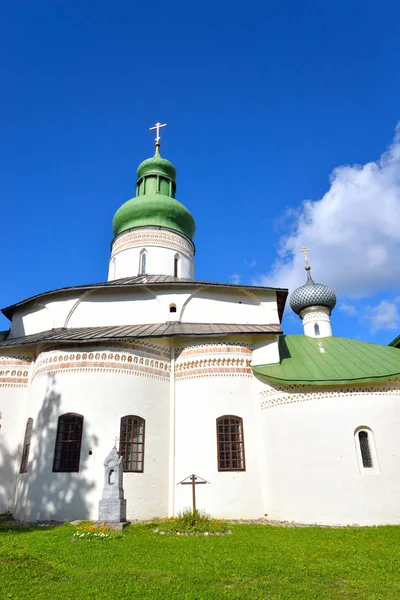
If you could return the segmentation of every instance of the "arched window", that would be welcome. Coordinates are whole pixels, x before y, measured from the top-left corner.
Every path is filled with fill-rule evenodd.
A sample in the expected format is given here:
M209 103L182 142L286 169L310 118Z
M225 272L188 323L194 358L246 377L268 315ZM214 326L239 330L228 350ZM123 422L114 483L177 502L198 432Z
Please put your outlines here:
M236 471L245 470L244 436L243 435L243 420L239 417L231 415L225 415L217 418L217 439L218 471Z
M23 449L20 468L20 473L27 473L27 468L29 456L30 447L32 430L33 424L33 418L28 418L25 433Z
M59 417L57 430L53 466L53 472L79 472L80 455L83 425L83 416L75 413L67 413Z
M142 275L146 274L147 262L147 254L146 250L142 250L140 254L140 260L139 271Z
M373 466L372 456L370 442L369 437L369 433L366 429L358 431L358 437L361 456L362 462L364 468L372 468Z
M169 312L172 313L176 313L177 311L176 305L175 304L171 304L169 307Z
M175 255L174 260L174 277L178 277L179 258L179 255Z
M121 417L120 438L120 447L119 452L123 459L123 472L143 472L144 468L144 449L145 427L145 420L140 417L132 415Z
M320 328L318 323L315 323L314 326L314 332L316 336L319 336L320 334Z

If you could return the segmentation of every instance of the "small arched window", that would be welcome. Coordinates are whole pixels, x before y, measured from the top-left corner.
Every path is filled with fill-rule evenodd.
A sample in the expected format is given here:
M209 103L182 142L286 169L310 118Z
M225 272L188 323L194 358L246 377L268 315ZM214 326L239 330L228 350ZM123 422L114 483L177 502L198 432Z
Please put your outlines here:
M240 417L232 415L225 415L218 418L216 422L217 426L217 445L218 471L245 471L245 466L244 439L243 432L243 421Z
M179 263L179 255L175 255L174 260L174 277L178 277Z
M67 413L59 417L56 438L53 466L53 472L79 472L81 445L83 425L83 416L75 413Z
M138 472L142 473L144 469L144 450L145 428L145 420L139 416L131 415L121 417L120 438L120 447L119 452L123 459L123 472Z
M169 307L169 312L172 313L176 313L177 311L176 305L175 304L171 304Z
M142 250L141 254L140 255L140 262L139 271L141 275L142 275L146 274L147 264L147 254L146 250Z
M25 433L23 449L20 468L20 473L27 473L27 468L29 456L30 447L32 430L33 424L33 419L29 418L27 422Z
M314 332L316 336L319 336L320 334L320 328L318 323L315 323L314 326Z
M360 430L358 433L358 437L361 456L362 462L364 468L373 468L373 463L370 443L369 436L369 432L366 430Z

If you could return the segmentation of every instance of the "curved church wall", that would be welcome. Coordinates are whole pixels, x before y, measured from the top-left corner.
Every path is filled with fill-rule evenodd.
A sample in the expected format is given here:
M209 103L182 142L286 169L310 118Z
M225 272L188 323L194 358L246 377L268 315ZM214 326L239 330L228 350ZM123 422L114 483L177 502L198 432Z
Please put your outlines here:
M246 341L211 342L188 344L176 350L175 375L175 435L175 483L194 473L207 480L210 485L199 485L196 490L198 507L217 517L238 518L244 517L257 518L262 516L262 505L258 458L257 419L258 405L252 392L251 347ZM219 472L216 419L224 415L234 415L243 419L244 448L245 452L245 470ZM191 505L191 487L175 485L175 513Z
M173 276L176 274L179 278L194 279L194 248L193 243L183 236L170 230L155 228L139 228L137 229L129 230L119 235L113 242L108 277L108 281L128 277L133 277L144 273L148 275L156 275L160 274ZM143 271L141 257L143 252L147 253ZM178 259L175 274L175 258Z
M120 433L120 418L127 415L135 415L145 419L144 473L124 473L124 486L128 519L143 519L167 515L168 475L169 385L170 366L169 353L159 345L129 344L43 351L38 357L32 377L28 411L34 420L28 472L17 477L17 499L14 513L17 518L26 519L51 518L65 520L98 518L98 505L103 490L103 462ZM58 417L69 412L81 414L84 418L79 472L52 472Z
M267 482L264 489L265 501L264 512L272 519L335 525L357 524L361 525L394 524L400 523L400 507L398 501L400 490L399 468L400 460L400 440L398 434L400 423L399 403L400 399L400 384L375 386L336 388L272 387L265 385L260 394L261 407L263 451L265 459L263 480ZM357 431L361 428L369 431L369 439L373 468L363 468Z
M16 476L20 469L21 449L28 415L26 409L30 373L33 361L29 355L5 354L0 356L0 512L12 511L14 498Z

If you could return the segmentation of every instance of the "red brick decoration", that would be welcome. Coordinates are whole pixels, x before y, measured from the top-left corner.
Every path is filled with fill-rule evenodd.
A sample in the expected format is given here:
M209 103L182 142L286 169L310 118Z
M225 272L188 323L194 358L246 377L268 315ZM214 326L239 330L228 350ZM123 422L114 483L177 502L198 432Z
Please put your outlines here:
M161 232L150 229L144 229L134 232L129 232L118 237L112 247L111 259L120 251L132 248L151 246L166 247L172 250L180 252L187 255L192 259L193 255L194 249L190 242L180 235L169 232Z
M226 344L212 344L203 346L193 346L177 351L176 356L175 375L176 379L222 376L252 377L251 362L252 350L248 346L235 344L230 345Z
M29 370L32 364L32 362L28 359L8 357L0 357L0 387L5 387L16 388L27 387L29 379Z
M157 357L152 358L148 356L141 355L122 349L120 351L100 349L94 350L84 350L73 352L44 352L40 354L36 362L33 377L38 376L52 372L53 373L89 372L94 373L112 373L128 374L162 380L169 380L170 376L170 361L161 360Z

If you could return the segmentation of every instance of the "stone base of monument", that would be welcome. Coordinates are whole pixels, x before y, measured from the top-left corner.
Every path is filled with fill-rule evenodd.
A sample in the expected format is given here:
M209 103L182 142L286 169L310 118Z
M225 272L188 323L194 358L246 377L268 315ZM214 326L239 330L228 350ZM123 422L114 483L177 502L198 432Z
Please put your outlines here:
M99 521L102 522L115 523L126 522L126 499L103 499L99 503Z
M118 522L99 522L101 521L97 522L102 525L105 525L106 528L109 529L116 531L121 531L127 527L129 524L130 526L130 521Z

